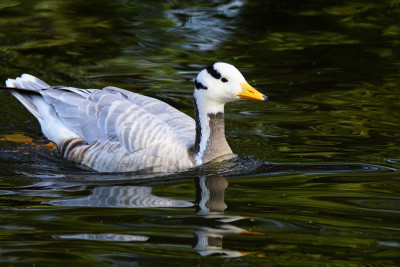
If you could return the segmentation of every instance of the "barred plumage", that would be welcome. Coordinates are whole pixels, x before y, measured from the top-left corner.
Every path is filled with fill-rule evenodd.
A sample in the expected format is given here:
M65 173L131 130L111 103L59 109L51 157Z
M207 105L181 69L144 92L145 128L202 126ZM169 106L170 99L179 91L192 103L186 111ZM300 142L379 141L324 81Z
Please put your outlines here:
M209 66L197 76L194 94L196 122L192 118L159 100L115 87L106 87L101 90L56 86L52 87L35 77L27 74L15 79L7 79L6 84L12 93L40 122L44 135L57 144L62 157L102 172L117 172L143 170L154 172L173 172L189 169L222 156L231 155L231 150L225 139L223 114L224 104L241 98L265 101L267 98L248 85L241 73L234 66L224 63L216 63Z

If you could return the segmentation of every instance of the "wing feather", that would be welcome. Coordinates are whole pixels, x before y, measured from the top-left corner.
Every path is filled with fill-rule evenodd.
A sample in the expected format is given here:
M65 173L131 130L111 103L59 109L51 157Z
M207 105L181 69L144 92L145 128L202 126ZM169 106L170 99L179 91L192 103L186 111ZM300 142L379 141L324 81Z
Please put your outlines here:
M33 115L37 117L47 138L57 143L65 158L82 163L82 164L99 171L128 171L151 168L155 171L165 171L183 169L193 166L192 158L188 153L188 147L194 144L195 134L195 123L193 119L169 105L159 100L127 91L116 87L106 87L101 90L57 86L52 87L31 75L24 74L19 78L6 80L6 86L22 88L12 91L13 95L24 104Z
M194 143L195 124L193 119L160 100L130 92L116 87L107 87L102 90L89 89L85 90L69 87L54 87L40 91L46 101L54 107L59 117L65 125L82 137L88 144L94 141L105 142L110 140L117 141L130 153L145 149L154 156L158 156L170 149L187 147Z
M114 94L119 94L128 99L132 103L143 108L150 113L158 116L158 119L166 123L177 133L190 144L194 140L195 128L195 123L193 119L189 116L174 108L166 103L156 99L146 96L130 92L126 90L119 88L110 86L105 88L101 91L107 91Z

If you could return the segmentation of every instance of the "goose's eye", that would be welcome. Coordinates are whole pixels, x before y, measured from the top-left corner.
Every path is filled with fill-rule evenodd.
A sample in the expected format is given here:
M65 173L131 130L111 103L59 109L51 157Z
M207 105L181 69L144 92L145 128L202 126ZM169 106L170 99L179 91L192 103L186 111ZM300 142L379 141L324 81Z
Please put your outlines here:
M228 82L228 79L224 77L223 78L222 76L221 81L225 83Z

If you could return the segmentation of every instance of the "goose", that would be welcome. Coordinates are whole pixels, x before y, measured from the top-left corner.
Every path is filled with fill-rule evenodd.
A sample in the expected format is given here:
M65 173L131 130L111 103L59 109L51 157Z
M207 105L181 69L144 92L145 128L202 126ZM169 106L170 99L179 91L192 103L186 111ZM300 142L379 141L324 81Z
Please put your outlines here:
M195 120L164 102L157 99L131 92L117 87L109 86L102 89L81 89L72 87L52 86L29 74L24 74L15 79L7 79L5 88L10 89L13 96L17 98L38 120L45 137L56 144L58 153L63 158L98 172L128 172L143 170L150 172L178 172L199 166L213 160L234 156L225 138L224 104L242 99L261 101L268 101L267 97L249 85L238 69L229 63L217 62L208 66L199 73L194 82L194 104Z

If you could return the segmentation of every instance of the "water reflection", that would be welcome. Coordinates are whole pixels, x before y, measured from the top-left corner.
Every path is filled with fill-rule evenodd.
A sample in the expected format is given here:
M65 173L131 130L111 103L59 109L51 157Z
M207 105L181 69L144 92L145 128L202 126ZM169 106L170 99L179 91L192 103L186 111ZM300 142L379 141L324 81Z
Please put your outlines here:
M227 180L221 176L203 176L196 179L196 214L213 220L218 223L212 227L201 227L194 232L194 240L193 249L203 256L214 256L237 257L252 253L231 250L223 248L223 239L225 235L242 234L261 235L261 233L247 231L246 230L227 223L245 219L245 217L232 215L225 215L224 210L228 207L224 201L224 194L228 184Z
M252 253L232 250L223 247L223 238L227 235L236 235L240 234L251 235L261 235L261 233L248 231L233 225L229 224L249 217L235 215L225 215L224 210L228 207L224 201L225 190L228 185L226 178L219 176L202 176L195 179L196 197L194 205L192 202L156 196L152 194L152 187L148 186L125 186L95 187L88 196L68 199L58 199L47 202L48 204L56 206L72 206L126 208L158 208L171 207L178 208L195 206L195 214L200 217L206 219L207 225L197 226L193 233L193 243L192 248L202 256L212 256L237 257ZM74 239L104 241L133 242L143 242L148 241L150 237L142 235L116 234L110 233L98 233L96 234L86 233L80 234L70 234L54 236L55 238L68 239Z
M56 236L56 238L67 239L75 239L86 240L107 241L130 242L142 242L146 241L150 238L146 236L137 235L117 234L109 233L111 234L78 234L62 235Z
M211 212L222 213L227 207L224 201L224 194L228 184L227 180L221 176L203 176L196 179L196 213L199 215L207 215L211 213Z
M136 208L174 207L189 207L194 205L190 202L155 196L151 194L152 188L144 186L113 186L111 187L100 187L94 188L93 192L89 196L73 199L53 200L48 203L52 205L65 206L77 206L100 207Z
M227 3L220 3L216 2L208 7L198 5L194 6L190 5L182 8L172 9L165 12L166 17L176 24L178 27L169 29L169 31L189 41L183 45L184 49L197 51L214 49L229 37L234 29L233 23L240 12L246 1L240 0L234 0Z

